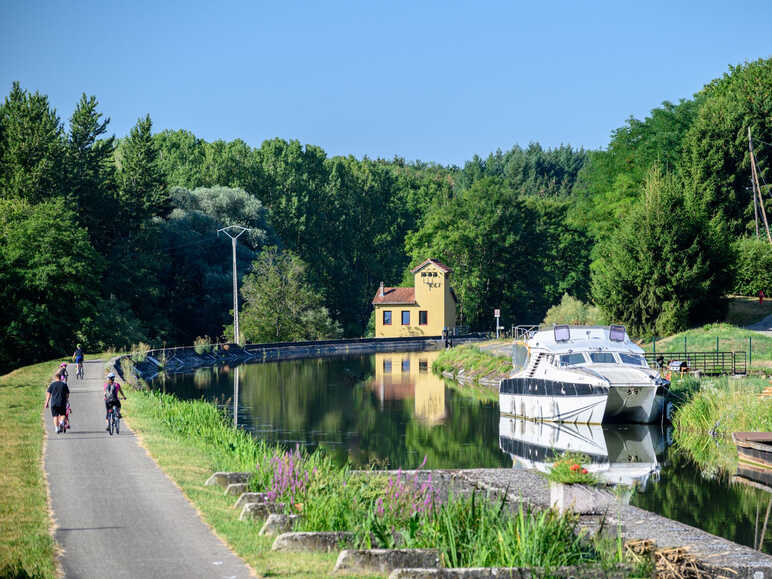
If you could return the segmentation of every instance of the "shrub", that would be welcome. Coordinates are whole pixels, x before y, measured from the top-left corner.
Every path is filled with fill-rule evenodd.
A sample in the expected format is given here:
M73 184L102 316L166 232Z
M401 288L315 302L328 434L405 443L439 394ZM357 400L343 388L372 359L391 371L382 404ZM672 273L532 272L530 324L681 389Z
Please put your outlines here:
M143 342L138 343L133 345L131 349L131 357L134 362L139 363L146 361L147 355L151 348L150 345Z
M547 312L543 322L544 325L559 324L588 325L605 325L606 321L600 309L594 305L586 304L580 300L564 293L560 303L550 308Z
M747 296L756 296L761 289L768 296L772 291L772 245L763 239L745 238L732 243L736 258L732 270L734 282L732 293Z
M211 339L207 336L201 336L195 338L194 343L194 350L198 355L202 355L211 351L213 347L211 343Z

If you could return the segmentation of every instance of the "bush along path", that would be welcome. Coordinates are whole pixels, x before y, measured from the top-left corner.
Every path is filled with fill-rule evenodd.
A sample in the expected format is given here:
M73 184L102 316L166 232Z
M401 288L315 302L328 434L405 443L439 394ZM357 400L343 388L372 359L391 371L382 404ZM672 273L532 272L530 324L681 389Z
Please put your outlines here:
M69 367L72 414L70 430L65 434L55 434L48 411L45 420L47 443L44 457L55 526L55 539L62 549L59 561L66 577L130 576L135 577L250 577L251 569L224 545L201 520L193 507L139 444L133 432L123 423L119 435L110 436L105 430L105 410L102 389L105 371L103 361L92 361L85 364L85 380L76 380L74 365ZM128 391L129 401L134 394Z
M506 501L486 499L483 494L457 492L432 480L432 474L360 472L338 467L322 452L307 453L268 445L231 426L228 420L215 406L201 401L181 401L170 395L143 391L135 394L130 401L131 422L152 454L196 503L204 517L259 574L314 576L333 571L337 553L295 553L290 557L281 551L272 551L273 537L258 534L264 517L271 513L300 515L294 523L294 531L348 533L348 546L360 548L388 548L435 549L443 566L524 566L555 567L563 565L614 564L619 561L616 550L579 537L576 519L547 510L535 511ZM224 487L203 485L215 470L249 473L232 479L234 486L224 492ZM265 506L258 509L244 509L249 499ZM259 523L251 516L238 517L249 510L259 511ZM253 492L233 508L239 494L245 491Z

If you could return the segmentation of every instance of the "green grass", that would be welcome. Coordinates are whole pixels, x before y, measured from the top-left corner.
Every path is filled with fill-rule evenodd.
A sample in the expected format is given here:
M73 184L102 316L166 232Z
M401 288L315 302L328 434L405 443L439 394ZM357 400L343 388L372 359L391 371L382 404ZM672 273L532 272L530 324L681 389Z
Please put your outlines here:
M477 345L465 344L460 346L443 351L434 362L433 369L438 372L451 371L455 376L462 368L467 376L473 376L475 382L484 377L495 379L500 379L508 376L512 368L512 364L510 358L489 353L481 350Z
M130 425L137 433L142 443L168 476L172 478L198 509L202 517L221 538L261 576L315 577L329 573L334 566L338 554L295 554L291 556L270 551L274 538L258 536L259 526L253 522L238 520L238 513L232 508L236 498L224 496L220 486L204 486L205 480L214 472L220 470L246 471L254 470L258 461L262 461L273 450L243 431L237 430L228 425L214 406L203 401L183 402L170 396L137 391L124 403L125 414Z
M676 412L673 421L675 432L674 438L676 445L685 450L707 475L713 475L720 471L731 474L737 467L737 451L731 439L732 432L757 431L772 431L772 398L759 396L760 392L770 383L761 377L731 378L723 377L714 379L703 379L699 384L699 389L690 388L686 391L689 398Z
M743 351L748 352L749 338L752 338L752 365L748 370L762 372L772 372L772 338L756 332L723 323L721 324L711 324L698 328L688 330L656 341L656 351L664 353L671 352L677 353L684 351L684 337L686 337L686 346L688 352L712 352L716 350L716 338L718 338L718 346L720 351ZM652 352L652 342L641 344L647 352Z
M50 531L51 522L48 511L47 494L42 465L42 455L44 435L42 416L46 388L60 361L56 360L18 369L0 378L0 485L3 489L0 495L0 577L55 577L54 555L55 547Z

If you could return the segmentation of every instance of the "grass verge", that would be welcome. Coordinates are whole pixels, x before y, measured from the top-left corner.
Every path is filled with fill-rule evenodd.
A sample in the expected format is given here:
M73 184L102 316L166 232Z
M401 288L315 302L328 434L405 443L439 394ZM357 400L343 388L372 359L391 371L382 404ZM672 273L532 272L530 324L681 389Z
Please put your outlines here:
M209 524L220 537L261 576L317 577L329 573L334 566L338 554L288 554L270 551L274 538L259 536L259 526L252 522L238 520L238 515L233 508L235 497L225 497L222 488L217 486L204 487L204 482L214 471L223 470L243 471L254 470L257 461L265 458L266 446L243 431L237 430L216 419L217 409L212 405L201 401L189 402L176 401L168 397L164 399L145 391L136 391L124 404L128 423L140 438L142 443L164 471L178 486L199 511L204 521Z
M0 464L4 465L0 471L0 486L3 490L0 494L0 577L55 577L54 553L55 545L51 535L47 493L42 464L44 434L41 416L46 387L60 361L51 361L22 368L0 377Z
M763 304L759 304L758 297L729 296L729 305L726 320L729 323L738 326L745 326L750 325L761 320L767 316L772 314L772 300L766 299Z
M507 377L511 371L512 365L510 358L483 351L476 345L465 344L444 351L438 356L433 365L433 370L441 373L447 371L452 372L455 378L459 371L463 370L466 376L472 376L475 383L481 378L501 379Z

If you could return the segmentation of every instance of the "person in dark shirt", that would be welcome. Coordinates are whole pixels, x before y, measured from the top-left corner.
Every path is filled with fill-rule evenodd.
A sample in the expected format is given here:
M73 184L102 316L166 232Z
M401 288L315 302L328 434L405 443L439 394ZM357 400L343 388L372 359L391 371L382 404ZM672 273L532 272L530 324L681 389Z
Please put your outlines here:
M62 423L66 413L66 407L69 396L69 389L66 383L62 381L62 373L56 372L55 379L48 387L46 397L45 408L51 407L51 411L56 432L59 433L65 432L62 426Z

